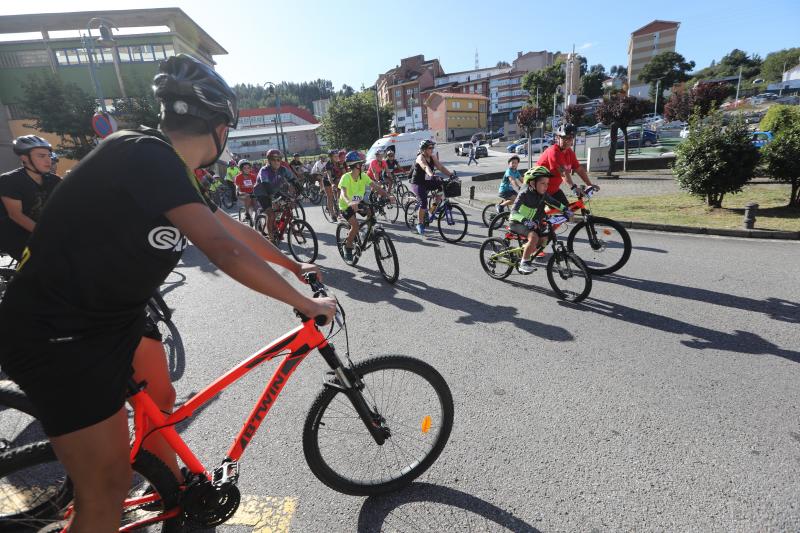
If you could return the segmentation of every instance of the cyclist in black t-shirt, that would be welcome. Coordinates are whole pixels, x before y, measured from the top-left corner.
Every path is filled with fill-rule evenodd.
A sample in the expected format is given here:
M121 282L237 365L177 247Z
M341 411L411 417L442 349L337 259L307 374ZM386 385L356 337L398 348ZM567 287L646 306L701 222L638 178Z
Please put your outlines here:
M38 221L45 203L62 179L51 172L53 164L51 144L46 140L34 135L20 136L12 142L14 153L19 156L22 166L16 170L0 175L0 252L4 252L20 261L26 243Z
M334 316L334 299L312 299L302 294L266 263L270 262L291 270L298 277L317 268L290 260L248 226L236 222L202 195L191 170L213 164L223 152L229 127L236 127L238 111L235 93L211 67L182 53L162 63L152 85L161 107L160 130L144 129L115 132L87 155L51 197L29 241L16 277L0 304L0 366L19 385L36 408L45 431L75 488L75 507L70 532L115 531L119 526L122 504L131 482L127 414L124 408L128 379L165 384L165 391L171 391L165 360L142 360L134 353L141 340L147 301L176 265L190 240L221 270L250 288L289 304L307 316ZM144 445L176 471L176 460L159 435L150 435Z

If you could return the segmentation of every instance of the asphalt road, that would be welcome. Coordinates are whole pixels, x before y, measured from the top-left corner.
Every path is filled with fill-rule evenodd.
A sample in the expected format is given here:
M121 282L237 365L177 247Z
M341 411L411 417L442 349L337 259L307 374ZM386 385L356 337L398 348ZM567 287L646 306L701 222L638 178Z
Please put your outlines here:
M629 263L615 275L595 278L590 298L575 306L556 299L542 270L525 277L515 273L504 283L487 277L478 263L478 247L485 234L477 211L467 208L473 222L466 240L453 246L432 235L423 241L399 225L389 227L400 257L400 280L392 287L383 281L370 254L354 269L344 264L332 243L334 226L324 221L318 207L308 207L309 220L320 235L320 260L326 282L347 310L352 358L355 362L380 354L408 354L429 362L445 376L455 399L455 426L441 458L411 488L384 498L347 497L324 486L309 470L302 451L302 424L327 370L321 358L312 353L297 370L243 456L239 486L244 497L239 512L216 532L279 532L610 531L799 531L800 519L797 497L800 474L800 351L797 332L800 322L799 243L787 241L766 241L631 231L634 250ZM191 246L163 288L166 302L175 309L173 330L165 330L171 369L180 402L265 344L298 324L290 309L234 283ZM269 362L220 395L179 431L209 469L221 461L277 364ZM342 354L346 346L341 335L332 340Z
M797 497L800 474L800 353L797 330L800 322L800 290L796 277L800 248L797 243L718 238L631 231L635 250L628 264L616 275L595 279L591 296L580 305L564 304L553 295L541 270L529 276L514 274L505 282L492 280L481 271L476 252L485 232L473 210L469 237L456 246L434 237L422 241L400 226L390 227L400 258L400 280L392 287L383 282L370 255L356 269L345 265L332 245L333 225L323 221L318 208L308 208L309 219L321 238L320 259L326 281L347 310L352 358L357 361L378 354L409 354L432 363L447 379L456 401L455 428L440 460L413 487L391 497L369 499L340 495L318 482L305 464L301 442L302 423L321 382L325 366L321 358L311 354L294 375L244 456L239 487L247 499L234 524L217 527L220 532L268 531L337 532L372 531L800 531ZM178 399L187 397L260 346L298 324L290 310L234 283L191 246L164 288L180 339L170 339ZM218 463L272 372L266 367L222 394L181 431L203 461ZM333 343L344 350L340 336Z

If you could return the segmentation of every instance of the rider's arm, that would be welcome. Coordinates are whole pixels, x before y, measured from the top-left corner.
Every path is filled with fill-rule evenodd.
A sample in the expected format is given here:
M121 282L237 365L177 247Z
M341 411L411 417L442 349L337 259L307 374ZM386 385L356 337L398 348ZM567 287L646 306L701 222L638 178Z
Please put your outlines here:
M35 221L23 213L22 200L12 198L7 196L2 196L1 199L10 219L21 227L29 232L33 232L35 225Z
M452 176L452 172L450 171L445 167L441 164L436 154L432 154L432 158L433 160L434 166L440 170L440 171L449 176Z
M427 175L433 177L435 174L435 169L430 167L425 160L421 153L417 158L416 162L421 166Z
M546 193L542 198L542 202L547 205L561 211L567 210L569 206L563 204L558 200Z
M205 205L198 203L190 203L168 210L164 215L217 266L224 272L240 283L256 291L279 300L294 307L307 316L314 316L321 314L319 305L299 292L263 260L256 255L252 249L230 233L219 219L219 215L214 216Z

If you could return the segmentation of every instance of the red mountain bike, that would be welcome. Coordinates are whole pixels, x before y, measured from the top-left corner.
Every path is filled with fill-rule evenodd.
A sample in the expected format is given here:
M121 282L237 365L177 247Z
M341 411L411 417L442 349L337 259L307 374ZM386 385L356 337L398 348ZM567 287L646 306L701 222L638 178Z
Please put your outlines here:
M130 458L135 473L134 484L124 505L121 531L131 531L161 522L163 531L176 531L185 526L213 527L226 522L237 510L241 498L236 485L240 474L239 461L293 372L310 352L316 348L329 366L323 389L314 401L303 425L303 449L308 465L317 478L331 488L345 494L367 496L394 491L411 483L431 466L443 450L453 426L453 397L443 377L429 364L407 356L382 356L353 364L347 352L344 363L328 340L335 330L332 324L327 338L318 328L317 321L296 312L303 324L251 355L168 415L161 412L146 391L146 384L131 382L128 401L133 408L133 434ZM0 452L0 529L14 530L44 528L48 531L60 531L73 509L67 501L72 489L47 440ZM280 356L284 357L221 461L212 471L206 468L179 435L175 425L188 419L224 389L261 364ZM144 440L159 432L186 466L187 480L181 485L163 463L141 447ZM326 296L326 289L312 274L306 278L316 297ZM348 338L345 316L340 305L335 322Z

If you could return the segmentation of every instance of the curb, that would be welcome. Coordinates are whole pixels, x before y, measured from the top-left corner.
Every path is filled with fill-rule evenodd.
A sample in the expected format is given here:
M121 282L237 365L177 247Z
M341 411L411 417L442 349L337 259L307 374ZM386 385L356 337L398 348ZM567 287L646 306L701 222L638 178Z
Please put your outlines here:
M648 223L631 221L617 221L625 228L657 231L669 233L685 233L689 234L723 236L742 238L752 238L782 240L800 240L800 231L796 232L792 231L763 230L713 228L682 226L665 224ZM482 205L480 208L468 203L462 203L460 204L476 210L480 210L486 205L492 203L477 199L471 201Z

